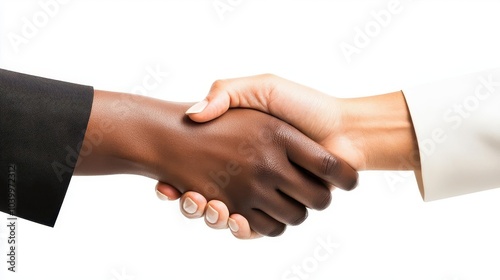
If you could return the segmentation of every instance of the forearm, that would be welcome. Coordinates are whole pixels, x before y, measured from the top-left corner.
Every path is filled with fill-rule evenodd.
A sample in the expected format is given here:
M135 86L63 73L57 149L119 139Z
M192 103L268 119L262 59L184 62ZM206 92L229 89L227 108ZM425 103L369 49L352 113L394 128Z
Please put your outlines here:
M362 170L418 170L420 167L420 162L417 142L410 115L402 91L380 95L358 98L342 99L338 99L342 111L341 124L343 131L352 142L355 147L360 149L364 157L364 163L358 167Z
M173 127L176 122L169 120L174 118L179 119L183 117L183 111L186 106L135 95L120 93L95 90L94 95L94 100L87 129L75 170L75 175L136 174L158 179L157 164L159 139L169 139L176 137ZM154 136L157 131L161 131L163 135Z

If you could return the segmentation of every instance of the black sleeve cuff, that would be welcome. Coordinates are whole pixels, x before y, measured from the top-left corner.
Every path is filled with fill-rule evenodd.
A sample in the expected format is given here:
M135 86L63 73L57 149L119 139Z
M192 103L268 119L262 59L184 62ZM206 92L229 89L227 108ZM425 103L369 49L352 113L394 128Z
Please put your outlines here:
M93 87L68 83L4 70L0 69L0 211L49 226L54 226L56 220L64 199L78 156L89 119L93 98Z

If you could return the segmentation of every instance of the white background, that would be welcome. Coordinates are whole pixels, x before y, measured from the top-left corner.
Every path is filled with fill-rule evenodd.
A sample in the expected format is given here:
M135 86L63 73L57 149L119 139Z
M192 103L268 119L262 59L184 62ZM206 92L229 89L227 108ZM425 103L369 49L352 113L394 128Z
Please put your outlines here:
M100 89L130 92L140 86L149 69L157 68L169 72L148 95L166 100L195 101L202 99L215 79L250 75L269 72L310 86L336 96L347 97L384 93L443 78L500 66L499 5L492 1L400 1L398 10L380 30L373 26L370 41L348 60L340 48L342 42L353 45L357 30L373 24L374 14L387 7L389 1L220 1L232 8L221 14L212 5L218 1L66 1L47 13L40 5L51 1L13 1L0 2L0 67L12 70L95 86ZM237 240L228 232L209 229L202 220L187 220L178 212L178 203L158 201L154 192L154 180L132 176L74 177L55 228L44 227L24 220L18 222L18 273L7 272L6 255L6 215L0 214L0 279L294 279L424 279L429 280L500 279L500 189L427 203L422 201L412 172L362 172L358 189L352 192L335 191L332 205L323 212L311 211L308 220L298 227L291 227L280 237L246 241ZM22 35L27 21L36 24L36 31ZM329 240L335 245L327 251L320 245ZM298 267L304 274L293 274L292 267ZM315 259L316 250L321 250L321 260Z

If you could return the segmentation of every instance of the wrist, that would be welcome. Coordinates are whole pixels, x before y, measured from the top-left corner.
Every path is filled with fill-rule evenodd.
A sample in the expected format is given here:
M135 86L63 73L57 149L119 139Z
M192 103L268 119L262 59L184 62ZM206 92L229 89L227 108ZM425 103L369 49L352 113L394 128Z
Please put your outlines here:
M341 106L342 113L341 124L343 133L349 138L362 155L363 160L357 167L361 170L412 170L419 169L420 163L417 143L410 115L402 91L380 95L359 98L343 99L339 99Z
M154 151L148 146L152 143L148 139L147 123L143 113L145 108L141 103L145 97L127 94L95 90L91 112L86 132L75 171L79 174L86 175L131 174L150 175L151 167L151 162L154 157Z

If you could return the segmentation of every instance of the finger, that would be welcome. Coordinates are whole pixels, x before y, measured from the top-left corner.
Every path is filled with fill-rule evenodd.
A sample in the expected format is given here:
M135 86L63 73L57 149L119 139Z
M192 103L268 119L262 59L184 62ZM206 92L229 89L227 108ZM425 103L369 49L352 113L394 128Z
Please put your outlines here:
M331 195L330 185L326 185L321 179L306 171L302 168L294 164L290 166L290 170L283 169L283 173L286 174L285 181L279 185L279 189L286 195L288 196L298 204L301 204L311 209L322 210L328 207L331 202L332 193Z
M230 108L240 107L241 108L251 108L264 112L268 112L269 94L273 91L274 83L274 75L259 75L233 79L218 80L213 83L207 97L202 101L194 105L185 112L193 121L200 122L206 122L222 115Z
M189 191L183 194L180 200L180 208L183 215L188 218L199 218L203 216L207 203L205 197L198 193Z
M229 211L227 207L223 202L216 200L211 200L207 205L205 211L205 221L208 226L215 229L224 229L228 227Z
M275 190L277 191L269 192L266 196L266 200L259 203L256 202L255 206L264 212L272 218L284 224L291 225L298 225L304 221L307 217L307 210L304 205L298 202L294 199L279 190Z
M230 104L230 96L225 86L221 85L224 82L216 81L212 86L209 93L206 98L206 99L194 105L187 110L186 113L193 121L200 122L206 122L210 120L214 119L220 116L226 112L229 108Z
M273 237L281 235L286 229L286 225L274 219L259 209L252 209L250 214L246 215L248 222L252 225L251 229L260 234L265 236L269 236Z
M262 237L262 235L256 232L251 229L247 219L241 215L239 214L233 214L229 217L228 224L230 229L232 233L236 238L241 239L254 239Z
M156 189L157 196L162 200L174 200L178 199L181 195L181 194L177 189L170 185L159 181L156 185L155 189Z
M358 175L356 171L342 159L328 152L321 146L301 133L295 133L291 130L290 133L286 139L287 154L290 160L315 175L329 183L334 185L339 188L346 190L351 190L355 188L357 184Z

